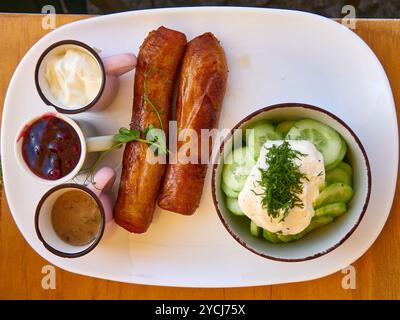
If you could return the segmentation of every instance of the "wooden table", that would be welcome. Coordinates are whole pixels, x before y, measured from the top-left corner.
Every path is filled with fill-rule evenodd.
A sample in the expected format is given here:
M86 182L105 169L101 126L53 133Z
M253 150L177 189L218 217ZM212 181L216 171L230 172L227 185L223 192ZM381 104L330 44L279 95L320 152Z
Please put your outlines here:
M353 264L356 270L356 289L342 289L342 280L345 275L340 272L318 280L291 284L255 287L220 289L190 289L126 284L96 279L78 275L56 268L56 290L44 290L41 285L42 267L49 263L35 253L19 232L10 213L3 192L1 198L0 223L0 298L27 299L231 299L376 299L400 299L400 197L396 196L390 216L379 238L363 257ZM17 65L30 47L48 32L41 28L42 15L0 14L0 50L2 59L0 61L0 104L2 108L8 84ZM400 102L400 20L358 20L355 32L361 36L375 52L385 68L391 83L397 106ZM61 15L57 17L57 26L88 17L84 16Z

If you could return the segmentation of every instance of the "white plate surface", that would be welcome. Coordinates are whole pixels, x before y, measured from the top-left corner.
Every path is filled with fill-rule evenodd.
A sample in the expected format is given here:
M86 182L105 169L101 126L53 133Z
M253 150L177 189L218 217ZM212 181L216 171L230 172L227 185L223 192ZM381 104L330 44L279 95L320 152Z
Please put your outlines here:
M390 87L382 66L368 46L355 34L336 22L314 15L292 11L259 9L204 7L139 11L99 17L72 23L55 30L36 43L22 60L11 81L5 101L2 127L1 154L3 165L5 189L10 209L21 232L32 247L43 257L55 265L72 272L119 281L145 284L196 287L224 287L272 284L308 280L331 274L356 260L370 247L382 229L390 211L395 189L398 161L398 133L395 109ZM36 236L33 222L34 208L47 187L37 184L18 167L14 158L13 145L17 130L30 117L50 110L40 99L35 89L33 76L36 61L43 50L54 42L65 39L77 39L102 50L103 56L124 52L136 52L149 31L162 25L182 31L189 39L209 30L219 38L226 52L229 66L229 82L219 127L230 128L245 116L261 107L282 102L304 102L322 107L337 115L353 128L366 148L372 168L372 194L368 210L358 229L342 246L330 253L317 259L299 263L281 263L262 258L241 247L226 231L219 220L212 203L210 181L208 176L200 207L194 216L187 217L158 210L149 231L143 235L132 235L120 228L89 255L76 259L66 259L54 256L45 249ZM121 88L113 105L103 112L82 114L73 118L87 120L94 124L101 134L111 134L121 126L127 126L131 117L133 72L121 77ZM118 150L105 163L120 169L122 152Z

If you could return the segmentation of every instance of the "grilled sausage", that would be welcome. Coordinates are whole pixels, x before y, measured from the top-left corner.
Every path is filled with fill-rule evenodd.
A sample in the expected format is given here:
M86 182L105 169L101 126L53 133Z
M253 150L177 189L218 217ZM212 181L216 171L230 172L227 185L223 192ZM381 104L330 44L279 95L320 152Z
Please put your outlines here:
M182 65L178 90L177 113L178 138L181 131L186 128L195 130L200 141L201 129L212 129L217 127L222 104L226 88L228 70L224 51L216 37L211 33L206 33L195 38L188 43ZM185 164L177 157L177 164L169 164L167 170L158 204L163 209L186 215L192 215L199 205L201 198L207 168L207 164L201 164L201 140L198 144L199 148L197 152L198 164ZM178 149L188 141L178 141ZM210 148L206 151L208 158L212 149Z
M158 128L161 128L157 115L151 105L156 106L165 130L167 130L174 85L187 42L184 34L161 26L155 31L151 31L141 46L139 51L134 84L134 93L131 129L138 129L142 131L151 124ZM148 145L141 142L129 142L124 149L122 172L117 201L114 211L115 222L130 232L142 233L147 230L152 220L156 202L167 164L149 163L146 159Z

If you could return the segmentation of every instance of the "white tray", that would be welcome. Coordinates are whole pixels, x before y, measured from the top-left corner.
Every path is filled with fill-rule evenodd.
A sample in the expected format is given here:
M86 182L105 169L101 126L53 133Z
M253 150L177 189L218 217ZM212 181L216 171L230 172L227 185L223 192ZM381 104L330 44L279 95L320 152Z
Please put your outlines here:
M308 280L331 274L358 259L375 240L387 219L394 195L398 161L398 133L395 109L390 87L382 66L368 46L355 34L336 22L315 15L291 11L242 8L204 7L139 11L99 17L75 22L55 30L35 44L20 63L11 81L5 101L2 127L1 154L3 165L5 189L10 209L21 232L32 247L49 262L69 271L105 279L144 284L193 287L224 287L261 285ZM31 116L52 110L41 101L34 87L34 69L36 61L43 50L52 43L64 39L77 39L102 50L104 56L128 51L136 53L149 31L163 25L184 32L189 39L209 30L220 39L227 55L229 67L229 82L219 127L229 128L250 113L261 107L282 102L303 102L323 107L339 116L353 128L365 146L371 163L373 187L369 207L363 220L356 232L338 249L317 259L299 263L281 263L262 258L241 247L226 231L219 220L212 204L210 182L208 176L200 207L194 216L189 217L158 211L148 232L143 235L132 235L119 228L112 238L103 242L89 255L76 259L66 259L54 256L45 249L36 237L33 220L35 205L47 188L35 183L19 169L13 155L14 138L19 127ZM113 133L121 126L127 126L131 117L133 72L121 77L121 89L113 105L104 112L82 114L73 118L91 121L103 135ZM122 152L118 150L105 163L120 168Z

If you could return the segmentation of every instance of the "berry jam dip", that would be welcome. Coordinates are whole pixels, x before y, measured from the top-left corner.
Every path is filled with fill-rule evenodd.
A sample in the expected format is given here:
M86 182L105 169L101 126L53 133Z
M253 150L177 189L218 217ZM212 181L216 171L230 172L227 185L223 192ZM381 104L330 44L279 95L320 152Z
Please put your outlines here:
M81 145L79 137L77 133L73 127L65 121L53 115L46 115L32 123L29 127L25 128L22 137L22 156L29 169L36 175L41 178L48 180L57 180L67 175L75 168L79 161L81 154Z

